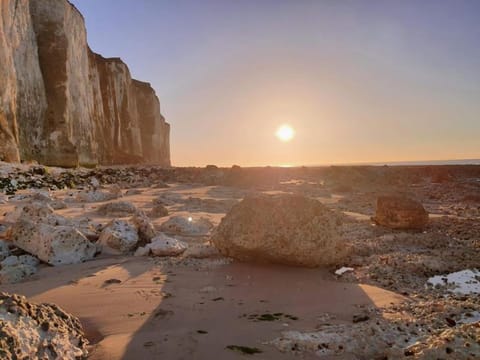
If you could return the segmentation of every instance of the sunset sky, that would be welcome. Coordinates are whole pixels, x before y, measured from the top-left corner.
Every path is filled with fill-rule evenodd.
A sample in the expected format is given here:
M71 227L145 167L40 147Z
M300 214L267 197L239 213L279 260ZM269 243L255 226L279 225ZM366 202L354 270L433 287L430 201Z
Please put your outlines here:
M171 148L173 165L301 165L408 160L480 158L480 1L476 0L350 0L241 0L168 0L74 0L73 2L85 16L89 43L93 50L107 57L119 56L128 64L134 77L151 83L159 95L163 114L171 125ZM291 141L281 141L276 134L282 124L289 124L295 133Z

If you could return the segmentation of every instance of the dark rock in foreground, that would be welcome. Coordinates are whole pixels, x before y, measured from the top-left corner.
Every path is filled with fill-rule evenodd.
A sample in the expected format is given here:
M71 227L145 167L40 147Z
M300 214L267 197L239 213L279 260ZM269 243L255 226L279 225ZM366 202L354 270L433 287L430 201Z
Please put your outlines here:
M218 227L211 239L213 243L223 255L245 261L269 262L310 267L338 264L346 255L347 250L337 230L340 221L338 216L319 202L299 195L254 195L246 198L241 202L233 207Z

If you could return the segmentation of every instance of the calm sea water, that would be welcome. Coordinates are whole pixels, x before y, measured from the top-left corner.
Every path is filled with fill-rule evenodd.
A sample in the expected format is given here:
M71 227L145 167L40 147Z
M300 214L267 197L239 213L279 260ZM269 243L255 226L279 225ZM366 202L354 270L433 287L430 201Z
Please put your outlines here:
M386 162L372 162L354 163L334 164L330 164L314 165L317 166L326 166L333 165L344 166L367 165L380 166L384 165L395 166L403 166L426 165L480 165L480 159L457 159L453 160L436 160L414 161L408 161Z

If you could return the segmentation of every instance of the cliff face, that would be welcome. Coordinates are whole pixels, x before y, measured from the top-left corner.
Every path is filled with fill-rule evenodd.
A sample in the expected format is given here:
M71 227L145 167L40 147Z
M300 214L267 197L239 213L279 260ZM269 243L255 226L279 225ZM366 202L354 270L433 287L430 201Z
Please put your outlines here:
M90 50L87 43L84 19L74 6L65 0L1 0L0 5L0 161L36 160L43 164L67 167L81 165L143 163L170 166L169 139L169 125L160 113L160 106L157 96L149 84L131 79L128 67L118 58L106 59Z

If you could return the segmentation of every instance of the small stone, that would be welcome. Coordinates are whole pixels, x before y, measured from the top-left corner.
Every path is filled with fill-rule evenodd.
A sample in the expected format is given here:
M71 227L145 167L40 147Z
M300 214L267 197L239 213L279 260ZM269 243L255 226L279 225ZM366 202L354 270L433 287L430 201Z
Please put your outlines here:
M164 234L161 234L154 238L153 238L151 243L145 246L149 248L154 256L177 256L183 253L187 249L187 245L183 242L175 239Z

